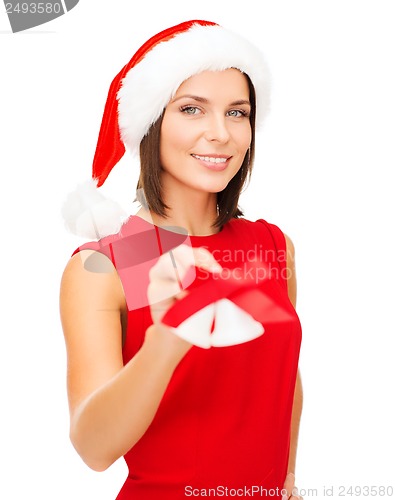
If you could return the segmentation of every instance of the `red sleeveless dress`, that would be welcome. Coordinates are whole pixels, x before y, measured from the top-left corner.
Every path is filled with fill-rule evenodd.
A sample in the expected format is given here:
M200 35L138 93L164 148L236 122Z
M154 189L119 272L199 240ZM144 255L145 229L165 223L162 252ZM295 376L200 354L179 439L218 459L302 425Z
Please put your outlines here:
M286 245L284 235L278 227L261 219L254 222L240 218L230 220L218 233L206 236L187 236L193 247L203 246L211 252L223 268L248 272L248 260L254 255L272 269L270 279L263 283L265 293L290 314L286 322L263 321L264 333L253 340L241 344L207 349L193 346L177 367L167 388L151 425L136 444L124 457L129 470L128 476L116 500L175 500L199 496L226 496L272 498L280 498L286 474L289 453L291 416L301 339L301 325L287 294ZM111 235L97 242L86 243L76 250L95 249L108 256L116 268L122 282L128 307L127 333L123 349L123 358L125 365L141 347L146 329L153 323L146 297L149 269L165 249L159 237L161 229L137 216L131 216L117 235ZM192 287L199 279L199 269Z

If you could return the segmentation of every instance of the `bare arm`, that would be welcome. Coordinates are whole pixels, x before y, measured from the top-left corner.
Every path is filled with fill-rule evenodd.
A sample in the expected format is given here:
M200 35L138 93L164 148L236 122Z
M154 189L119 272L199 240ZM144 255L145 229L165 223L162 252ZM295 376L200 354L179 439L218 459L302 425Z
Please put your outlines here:
M107 265L107 272L98 273L86 271L82 260L93 252L85 250L71 258L63 274L60 293L60 308L62 324L66 343L68 363L67 380L70 414L70 438L77 451L88 466L95 470L104 470L125 453L140 439L152 421L167 386L177 365L192 345L177 337L159 322L149 327L142 347L129 363L123 366L122 353L122 328L121 317L126 308L122 285L114 268ZM166 307L171 306L171 300L166 300Z
M288 472L295 474L297 447L300 422L303 402L303 393L300 372L298 369L294 396L291 426L291 435L290 452L288 466ZM297 287L295 265L295 256L294 245L288 236L285 235L287 244L287 253L288 281L288 292L291 303L296 307Z

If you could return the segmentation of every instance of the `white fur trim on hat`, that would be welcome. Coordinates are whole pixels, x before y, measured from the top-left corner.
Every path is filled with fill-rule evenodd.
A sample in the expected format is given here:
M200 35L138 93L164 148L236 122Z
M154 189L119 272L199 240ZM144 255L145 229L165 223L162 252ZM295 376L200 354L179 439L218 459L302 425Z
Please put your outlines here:
M257 126L262 122L269 109L270 83L270 74L262 54L259 49L244 38L220 26L204 26L196 24L187 31L179 34L167 41L162 41L151 49L137 65L130 70L122 81L121 87L117 95L118 101L118 117L121 137L125 145L131 152L136 153L142 139L147 133L150 127L160 116L180 85L188 78L203 71L219 71L235 67L248 75L254 85L257 105L256 116Z

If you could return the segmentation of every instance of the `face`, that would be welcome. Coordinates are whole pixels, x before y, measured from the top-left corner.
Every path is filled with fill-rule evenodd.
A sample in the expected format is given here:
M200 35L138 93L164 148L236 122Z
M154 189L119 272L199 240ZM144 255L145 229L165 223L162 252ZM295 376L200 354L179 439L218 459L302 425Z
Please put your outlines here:
M166 190L177 184L183 187L212 193L222 191L239 170L250 145L252 136L249 116L251 108L247 78L235 68L216 72L206 71L196 75L183 82L166 108L163 117L160 141L160 156L163 169L161 175L162 184Z

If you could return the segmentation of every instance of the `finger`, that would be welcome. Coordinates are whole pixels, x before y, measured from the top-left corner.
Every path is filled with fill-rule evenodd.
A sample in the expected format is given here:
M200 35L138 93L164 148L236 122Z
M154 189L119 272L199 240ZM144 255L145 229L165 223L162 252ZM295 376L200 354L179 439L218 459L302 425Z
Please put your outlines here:
M167 311L171 304L170 299L176 301L180 300L190 293L189 290L183 290L174 292L172 288L165 285L161 286L156 286L149 285L148 295L148 303L153 311Z
M292 490L292 494L289 500L303 500L303 497L299 495L299 492L297 487L295 485Z
M159 280L163 281L168 280L179 282L185 275L187 271L187 269L194 265L195 261L193 250L186 245L180 245L172 250L161 255L159 259L154 266L151 267L149 274L150 281Z
M148 289L148 297L150 305L172 297L179 299L186 295L182 292L192 283L196 276L194 266L205 268L211 272L221 272L222 268L209 251L202 247L196 248L192 248L186 245L179 245L178 247L162 255L156 263L149 271L149 277L150 281Z
M150 270L149 274L150 280L171 280L181 282L183 289L191 283L185 283L184 280L188 270L193 266L204 268L212 272L220 272L222 268L211 253L203 247L193 248L183 244L162 255L154 266Z
M294 499L298 499L300 498L298 488L294 485L293 489L292 487L292 492L291 499L294 498Z
M295 475L291 472L287 474L284 484L283 489L285 489L287 493L286 496L284 493L282 500L287 500L292 498L292 495L295 483Z
M161 255L157 262L150 268L149 273L149 277L150 281L158 280L162 281L169 280L176 280L176 275L174 271L175 266L172 258L173 254L171 256L170 252L165 252L167 253ZM177 267L181 268L180 262Z
M202 247L192 249L192 262L190 258L191 254L188 247L185 253L183 248L181 253L176 254L181 270L174 261L175 272L177 275L177 280L181 289L187 289L196 278L196 268L204 269L212 273L222 273L222 267L208 250Z
M222 267L214 257L208 250L203 247L194 248L195 265L213 272L218 272L222 271Z
M164 301L167 299L174 297L175 299L179 299L179 294L183 294L185 292L180 287L179 283L175 280L169 280L155 279L150 282L147 289L147 293L148 303L151 305ZM168 307L168 303L167 305L164 307Z
M214 272L223 270L222 268L211 253L206 248L202 247L192 248L187 245L183 244L177 247L170 252L173 256L173 263L184 272L183 277L185 272L190 266L194 266L206 269Z
M202 247L192 249L192 262L190 259L191 254L189 252L178 254L179 260L181 267L181 272L175 265L175 269L180 288L185 289L196 279L196 268L204 269L212 273L218 273L222 272L222 268L211 253L206 249Z

